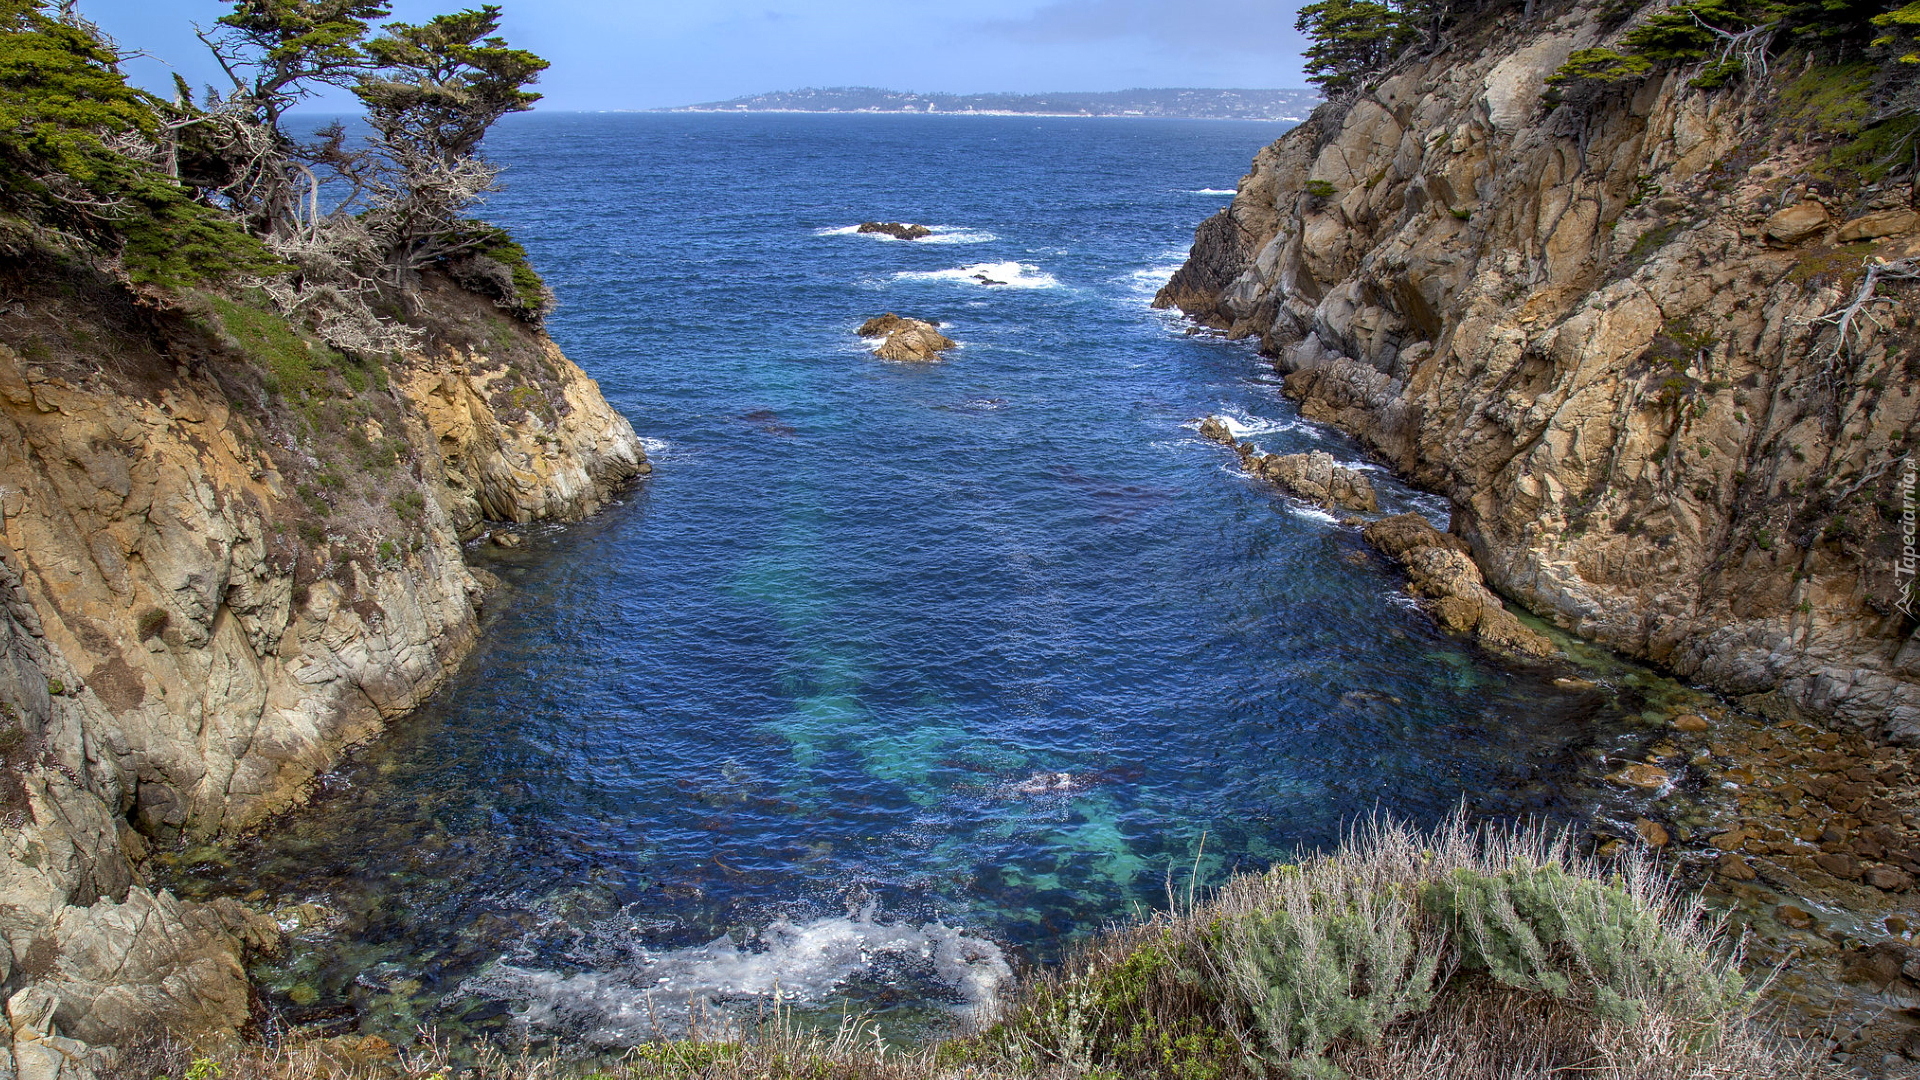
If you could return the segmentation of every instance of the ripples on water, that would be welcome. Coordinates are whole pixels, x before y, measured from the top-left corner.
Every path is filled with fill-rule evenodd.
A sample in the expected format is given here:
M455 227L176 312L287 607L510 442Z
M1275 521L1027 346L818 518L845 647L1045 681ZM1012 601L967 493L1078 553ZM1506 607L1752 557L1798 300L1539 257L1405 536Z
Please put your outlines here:
M296 935L291 957L257 972L286 1023L407 1036L417 1023L630 1043L694 1000L718 1008L763 1002L777 979L787 997L909 1012L985 999L1018 961L1053 959L1072 936L1166 900L1169 879L1207 881L1334 838L1342 820L1377 809L1429 821L1466 797L1498 813L1553 810L1546 780L1602 725L1599 696L1554 688L1551 672L1506 668L1434 629L1354 532L1245 480L1191 422L1221 412L1270 452L1319 447L1358 461L1347 439L1299 419L1248 348L1197 335L1146 304L1181 259L1193 227L1281 126L1250 123L783 116L537 115L513 119L490 144L512 185L487 211L521 237L563 301L551 332L653 443L655 476L592 523L534 532L526 551L474 553L507 580L484 644L438 699L325 782L318 802L232 854L189 853L174 884L189 893L252 896ZM851 332L880 311L937 319L963 347L932 367L877 362ZM849 232L866 218L937 223L941 242L897 242ZM1380 478L1386 508L1444 516L1445 504Z

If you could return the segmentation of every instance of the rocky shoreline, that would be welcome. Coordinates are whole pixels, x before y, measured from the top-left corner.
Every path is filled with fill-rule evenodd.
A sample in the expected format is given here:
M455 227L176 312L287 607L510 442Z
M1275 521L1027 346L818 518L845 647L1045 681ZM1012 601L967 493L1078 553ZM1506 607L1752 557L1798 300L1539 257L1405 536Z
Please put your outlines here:
M1845 346L1849 363L1836 365L1830 318L1864 287L1859 267L1920 254L1907 182L1820 189L1805 178L1830 139L1793 109L1829 75L1811 64L1769 86L1718 94L1688 86L1684 70L1651 76L1637 94L1587 107L1576 139L1566 113L1540 104L1541 83L1573 50L1610 41L1582 8L1549 9L1538 20L1470 27L1345 105L1329 106L1258 155L1230 207L1199 225L1190 257L1156 299L1235 339L1256 339L1305 415L1353 434L1400 476L1451 501L1456 534L1426 548L1475 566L1474 577L1559 628L1696 684L1645 715L1646 735L1592 764L1596 850L1655 847L1735 920L1756 973L1779 968L1768 993L1784 1031L1824 1044L1860 1076L1907 1077L1920 1067L1920 904L1913 747L1920 738L1920 628L1897 612L1895 465L1920 442L1911 320L1889 319ZM1560 640L1579 670L1567 683L1604 686L1609 660L1574 637Z
M1738 696L1760 694L1838 727L1907 746L1920 740L1920 626L1897 609L1897 464L1920 443L1920 398L1912 394L1913 326L1896 318L1847 339L1847 363L1836 363L1833 313L1853 301L1869 259L1898 260L1920 252L1906 181L1822 192L1807 185L1808 168L1830 141L1796 105L1836 76L1815 67L1754 92L1718 93L1689 88L1683 70L1651 76L1638 94L1593 104L1576 139L1568 112L1540 104L1542 82L1574 49L1608 40L1581 8L1463 31L1347 105L1329 106L1259 154L1230 206L1198 227L1191 256L1156 299L1236 338L1256 338L1306 415L1350 431L1400 474L1453 500L1458 530L1495 588L1556 625ZM1888 283L1880 311L1897 310L1914 286Z

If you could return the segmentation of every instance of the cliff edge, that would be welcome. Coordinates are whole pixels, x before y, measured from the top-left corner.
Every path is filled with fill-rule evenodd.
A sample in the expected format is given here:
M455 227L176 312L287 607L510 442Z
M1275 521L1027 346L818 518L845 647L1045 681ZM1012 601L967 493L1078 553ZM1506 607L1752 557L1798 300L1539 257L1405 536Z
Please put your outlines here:
M592 512L649 464L630 425L543 332L433 274L418 291L415 347L381 361L347 356L309 337L243 291L154 294L23 246L3 270L8 303L0 331L0 762L0 984L11 1025L14 1071L41 1080L93 1069L144 1032L233 1032L252 1016L242 950L277 947L278 928L236 904L188 904L144 887L140 861L153 846L218 841L302 800L313 777L431 693L473 645L486 590L461 547L490 521L572 521Z
M1464 24L1346 103L1328 105L1257 156L1230 206L1199 226L1191 256L1156 299L1236 338L1257 338L1306 415L1351 430L1403 474L1453 500L1456 524L1494 588L1562 627L1736 695L1770 715L1805 714L1908 746L1920 744L1920 626L1899 568L1902 511L1912 506L1920 357L1909 259L1920 255L1912 164L1873 158L1871 139L1886 128L1865 101L1871 66L1823 64L1795 51L1752 65L1736 85L1707 88L1696 67L1664 67L1588 100L1554 102L1546 80L1579 51L1619 42L1594 8L1531 6ZM1861 316L1840 327L1847 306L1865 300Z

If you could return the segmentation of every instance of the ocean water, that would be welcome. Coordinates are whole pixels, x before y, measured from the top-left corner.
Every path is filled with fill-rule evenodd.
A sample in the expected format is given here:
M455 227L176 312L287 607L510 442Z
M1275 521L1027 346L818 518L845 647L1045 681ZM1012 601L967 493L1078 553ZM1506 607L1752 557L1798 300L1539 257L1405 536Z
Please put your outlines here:
M1251 157L1283 124L941 117L532 114L505 122L487 149L510 170L485 214L515 230L560 297L550 331L650 442L655 474L591 523L531 529L525 550L474 555L506 580L484 643L437 700L323 781L317 801L234 850L176 856L171 884L191 895L241 895L273 911L294 937L288 956L258 968L272 1027L410 1036L417 1025L618 1047L707 1014L788 1004L924 1021L992 999L1024 964L1056 959L1075 937L1338 835L1343 822L1377 811L1430 822L1464 801L1488 815L1575 814L1559 783L1594 747L1628 735L1653 683L1627 669L1600 692L1554 685L1563 668L1506 665L1435 629L1353 530L1239 475L1229 452L1196 436L1198 418L1221 413L1269 452L1320 448L1359 465L1365 456L1341 434L1299 419L1260 357L1148 307L1204 217L1222 205ZM863 320L886 311L935 320L962 346L932 366L880 362L853 334ZM1445 504L1374 471L1386 508L1445 518ZM938 235L916 243L853 233L867 219L922 221Z

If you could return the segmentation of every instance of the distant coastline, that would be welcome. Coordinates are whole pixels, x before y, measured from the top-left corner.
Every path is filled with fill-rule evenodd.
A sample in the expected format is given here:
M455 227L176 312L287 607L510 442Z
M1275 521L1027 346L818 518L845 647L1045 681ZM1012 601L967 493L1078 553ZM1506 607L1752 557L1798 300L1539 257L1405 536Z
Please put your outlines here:
M1316 92L1308 90L1205 89L1185 88L1141 89L1105 92L1030 94L918 94L863 87L839 87L785 91L656 110L660 112L725 113L847 113L893 115L959 115L1078 118L1147 118L1244 120L1302 122L1322 100Z

